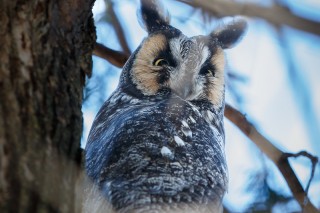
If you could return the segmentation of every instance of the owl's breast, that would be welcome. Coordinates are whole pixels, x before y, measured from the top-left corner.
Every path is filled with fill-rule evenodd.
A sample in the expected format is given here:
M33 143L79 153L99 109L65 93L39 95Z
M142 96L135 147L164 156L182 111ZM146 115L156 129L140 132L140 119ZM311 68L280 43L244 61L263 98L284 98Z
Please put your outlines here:
M110 116L109 111L99 114L95 121L101 121L94 124L86 149L86 165L89 175L97 182L116 209L125 206L140 203L166 203L170 202L185 203L191 202L206 203L223 196L227 186L227 171L224 154L224 136L221 118L208 108L202 108L178 98L174 98L155 102L133 104L117 108Z

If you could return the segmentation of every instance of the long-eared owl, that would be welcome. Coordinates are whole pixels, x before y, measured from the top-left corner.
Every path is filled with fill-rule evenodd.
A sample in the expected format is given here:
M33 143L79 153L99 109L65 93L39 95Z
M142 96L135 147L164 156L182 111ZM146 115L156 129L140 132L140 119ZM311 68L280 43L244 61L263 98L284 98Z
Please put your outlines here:
M228 176L224 150L224 141L225 137L223 124L224 104L224 71L225 59L223 49L231 48L242 36L246 27L246 22L240 19L236 19L205 36L186 37L182 32L170 25L168 14L156 0L141 0L141 19L149 35L141 44L128 60L123 69L118 87L103 105L96 117L90 132L86 148L86 172L92 184L85 206L86 212L220 212L222 208L222 199L227 189L228 181Z

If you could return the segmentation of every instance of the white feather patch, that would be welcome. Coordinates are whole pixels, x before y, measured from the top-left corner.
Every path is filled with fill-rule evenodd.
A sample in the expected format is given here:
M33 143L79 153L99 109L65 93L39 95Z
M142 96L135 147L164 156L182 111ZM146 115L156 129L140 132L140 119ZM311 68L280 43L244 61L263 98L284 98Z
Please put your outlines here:
M184 146L185 144L185 142L178 136L174 136L174 139L177 145L180 146Z
M170 159L173 159L174 155L170 149L168 147L164 146L161 148L161 155L164 157L166 157Z

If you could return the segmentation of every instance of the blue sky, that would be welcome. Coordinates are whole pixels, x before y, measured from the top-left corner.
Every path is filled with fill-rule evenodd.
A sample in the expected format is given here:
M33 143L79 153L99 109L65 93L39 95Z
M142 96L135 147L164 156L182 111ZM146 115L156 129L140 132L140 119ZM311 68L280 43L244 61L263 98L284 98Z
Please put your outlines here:
M227 101L246 114L249 120L256 126L259 131L285 152L297 152L305 149L312 154L320 156L320 42L320 37L286 27L282 27L280 35L273 26L261 19L247 18L249 25L248 31L242 42L233 49L226 51L228 62L228 69L245 77L246 82L233 82L234 87L244 100L238 104L227 90ZM254 195L245 191L247 184L250 179L250 173L267 168L273 172L268 179L271 186L289 194L289 190L275 167L261 153L239 130L226 120L226 154L228 162L230 177L230 184L228 193L225 198L226 204L235 211L242 211L251 202ZM96 84L95 90L83 106L84 120L84 134L82 142L84 146L91 124L97 111L103 102L108 97L118 84L118 78L121 71L102 59L93 56L93 77L88 84ZM172 25L178 28L188 36L207 34L218 24L224 21L203 24L200 11L192 13L191 8L171 0L167 0L163 3L172 15ZM132 52L147 34L140 26L136 17L138 1L115 1L115 7L127 37ZM94 9L97 31L97 41L111 48L121 50L112 26L101 21L105 7L103 0L97 0ZM320 0L286 0L289 8L299 15L320 22ZM306 160L300 158L290 161L304 187L307 182L310 172L310 163ZM320 206L320 168L319 163L314 180L309 190L310 198L315 205ZM98 78L100 83L94 81ZM259 0L249 2L260 2ZM293 208L297 205L293 203Z

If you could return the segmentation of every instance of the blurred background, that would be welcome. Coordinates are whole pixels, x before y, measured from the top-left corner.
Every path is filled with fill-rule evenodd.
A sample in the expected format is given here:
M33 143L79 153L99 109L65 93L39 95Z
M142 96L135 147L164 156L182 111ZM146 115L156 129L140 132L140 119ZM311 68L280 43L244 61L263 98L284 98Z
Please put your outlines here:
M192 1L164 0L163 3L171 15L171 24L188 36L210 33L214 28L230 20L230 15L243 15L248 21L248 32L241 42L234 48L226 51L227 61L227 81L226 102L245 114L258 130L284 152L294 153L305 150L314 155L320 156L320 0L220 0ZM229 190L223 202L227 212L297 212L301 211L297 202L293 199L289 189L279 171L267 157L231 123L225 118L226 140L226 153L229 170ZM128 53L134 51L147 34L140 26L136 13L139 6L139 0L123 0L119 1L105 0L97 0L93 9L97 35L97 41L110 48ZM90 127L97 112L103 103L117 86L121 70L103 59L93 56L93 76L87 80L83 103L84 129L81 147L85 146ZM305 158L300 157L295 159L290 159L290 163L304 188L310 178L311 170L311 161ZM309 191L309 198L316 207L320 209L320 164L318 163ZM200 9L201 2L210 3L210 8Z

